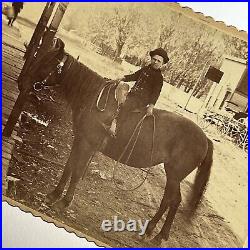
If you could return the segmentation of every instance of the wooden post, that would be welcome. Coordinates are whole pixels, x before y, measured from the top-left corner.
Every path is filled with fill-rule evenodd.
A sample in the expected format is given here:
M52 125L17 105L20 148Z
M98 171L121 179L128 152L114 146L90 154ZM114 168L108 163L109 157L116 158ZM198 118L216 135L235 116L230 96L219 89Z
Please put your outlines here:
M31 44L30 50L27 54L28 58L26 60L26 64L23 69L19 78L20 81L23 81L25 74L29 68L30 65L36 61L38 57L42 56L48 49L51 45L54 37L68 5L68 1L67 3L59 3L58 7L49 27L44 34L45 27L46 29L45 21L49 19L52 13L55 4L46 5L44 12L44 17L39 19L42 21L36 30L37 34L34 34L32 38L34 43L33 46ZM19 82L21 88L20 93L17 99L9 117L5 127L3 131L3 136L10 137L17 121L22 111L28 95L30 90L29 86L22 86L21 83L23 82ZM38 51L35 45L40 42L42 37L42 44ZM34 55L37 51L37 55L34 59ZM40 40L39 38L40 35Z
M208 60L203 68L198 80L197 81L189 96L187 101L183 108L183 110L186 110L187 107L189 102L192 97L193 94L201 80L204 75L204 73L208 63Z
M39 44L46 30L48 22L52 14L54 7L56 3L54 2L48 2L45 7L39 21L33 34L31 39L24 57L26 60L17 81L19 82L19 86L21 86L21 83L22 79L25 75L33 61L34 61L35 57L34 57L36 53L39 48Z
M21 113L28 94L26 90L25 91L21 91L16 101L10 114L7 122L5 127L4 127L2 135L6 137L10 137L17 121Z
M27 50L25 54L25 58L28 58L33 47L38 47L40 42L40 40L46 30L48 23L49 20L51 16L56 3L54 2L47 2L47 3L40 18L35 30L33 34L30 42L28 46Z
M60 23L64 15L66 10L69 3L67 2L60 2L58 6L55 14L53 18L49 27L45 33L43 37L43 41L41 47L38 52L36 57L39 58L43 56L48 50L52 44L53 38L54 38L57 31Z

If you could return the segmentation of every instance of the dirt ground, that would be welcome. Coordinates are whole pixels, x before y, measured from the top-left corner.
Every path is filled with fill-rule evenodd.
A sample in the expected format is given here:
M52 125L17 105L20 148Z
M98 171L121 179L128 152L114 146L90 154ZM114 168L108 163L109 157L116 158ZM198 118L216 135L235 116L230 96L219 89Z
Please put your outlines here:
M152 173L142 187L135 191L131 192L122 191L116 188L112 181L113 167L114 162L100 153L96 154L92 161L84 178L78 185L74 201L66 212L59 214L54 211L43 203L46 194L50 192L56 185L63 171L63 165L66 161L70 151L73 137L71 127L71 113L66 104L59 93L44 93L39 94L43 100L38 106L31 103L26 105L25 111L38 115L41 120L49 121L49 125L46 127L28 119L20 121L20 136L23 140L23 144L17 144L14 152L9 174L19 179L15 187L10 185L9 196L14 199L30 207L56 219L113 247L153 247L149 241L143 241L139 238L137 233L125 232L115 233L111 231L106 233L100 229L101 223L104 219L112 219L115 215L126 221L130 219L150 219L156 211L162 198L165 180L162 166L157 166L152 169ZM190 190L193 174L189 176L182 184L182 192L183 200L172 227L169 240L162 243L161 247L242 247L247 235L247 195L248 183L247 154L229 142L220 137L212 127L206 130L209 137L213 139L214 145L214 161L211 178L206 194L206 199L197 211L197 215L190 224L184 216L185 204L185 198ZM81 60L90 64L92 68L102 75L112 77L116 74L121 74L123 69L119 68L111 72L103 65L95 64L95 60L101 56L79 48L64 35L64 41L69 49L72 48L72 54L81 54ZM138 170L125 167L116 170L119 177L118 184L125 188L130 188L139 183L142 173ZM170 110L178 109L166 99L160 99L158 106ZM23 41L26 31L29 37L32 30L20 24L18 27L21 32ZM3 32L13 35L8 27L4 27ZM51 94L55 100L48 99ZM156 231L162 226L162 220ZM104 58L102 62L106 62Z

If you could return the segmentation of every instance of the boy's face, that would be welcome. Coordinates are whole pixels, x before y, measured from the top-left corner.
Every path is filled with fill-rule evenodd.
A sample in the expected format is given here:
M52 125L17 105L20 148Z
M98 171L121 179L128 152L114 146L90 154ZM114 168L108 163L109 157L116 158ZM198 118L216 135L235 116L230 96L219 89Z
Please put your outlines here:
M155 55L151 57L151 66L155 69L160 69L164 63L164 61L163 57L158 55Z

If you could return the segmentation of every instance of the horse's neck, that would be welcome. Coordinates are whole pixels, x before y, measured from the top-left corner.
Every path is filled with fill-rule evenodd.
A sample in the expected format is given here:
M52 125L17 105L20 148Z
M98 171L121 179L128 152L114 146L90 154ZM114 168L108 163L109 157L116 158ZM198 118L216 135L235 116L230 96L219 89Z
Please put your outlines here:
M69 58L65 66L66 71L64 76L62 76L62 81L64 81L63 86L64 91L66 100L74 111L78 112L82 110L86 110L90 111L96 109L96 103L99 95L101 91L107 83L98 75L86 66L81 63L74 58L69 54Z

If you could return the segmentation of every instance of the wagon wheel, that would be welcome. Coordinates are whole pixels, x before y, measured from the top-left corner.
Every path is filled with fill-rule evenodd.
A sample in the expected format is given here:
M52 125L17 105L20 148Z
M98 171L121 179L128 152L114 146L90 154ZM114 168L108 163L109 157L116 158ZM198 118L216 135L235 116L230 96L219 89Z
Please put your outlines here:
M246 142L245 144L244 142L243 149L247 154L248 152L248 142Z
M248 152L248 129L246 129L245 132L246 133L245 136L244 145L243 149L247 154Z
M240 137L238 136L240 135L242 137L242 132L239 128L235 127L234 127L231 132L230 135L233 139ZM244 142L242 138L242 143Z
M234 141L237 146L241 148L246 152L248 152L248 142L247 131L243 130L244 131L241 131L235 136Z
M213 114L203 113L205 114L199 115L197 114L196 118L197 122L197 124L201 129L206 130L211 124L211 122Z
M239 137L238 142L239 144L238 145L246 152L248 152L248 135L247 131L242 131L240 135L240 139Z
M234 141L235 145L242 148L243 144L243 140L242 135L240 132L234 139Z
M200 117L197 116L197 124L201 129L206 130L211 124L208 119Z
M216 128L219 135L221 137L224 139L227 137L228 129L228 123L224 121L220 120L218 120L216 124Z

